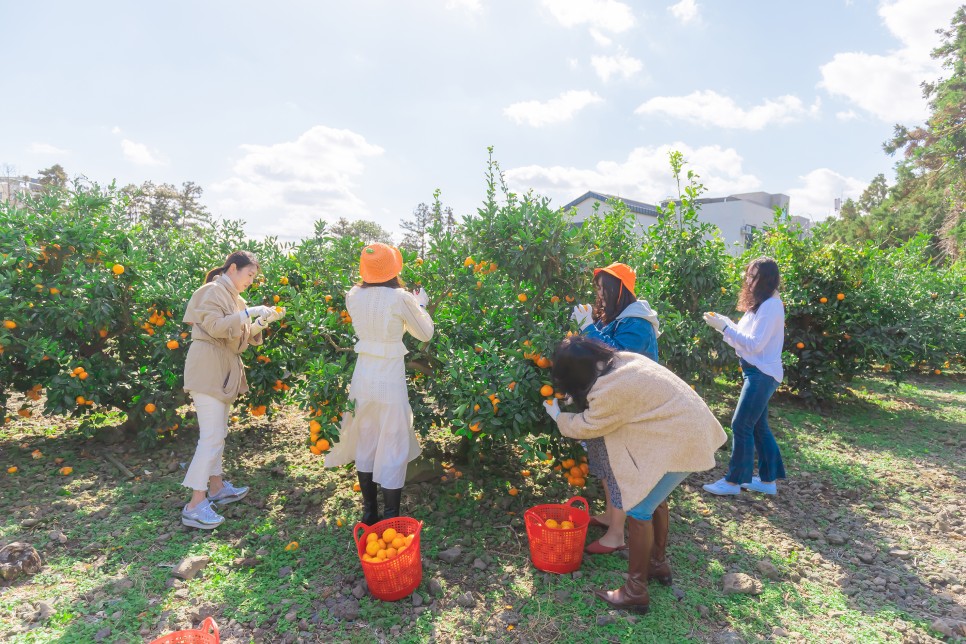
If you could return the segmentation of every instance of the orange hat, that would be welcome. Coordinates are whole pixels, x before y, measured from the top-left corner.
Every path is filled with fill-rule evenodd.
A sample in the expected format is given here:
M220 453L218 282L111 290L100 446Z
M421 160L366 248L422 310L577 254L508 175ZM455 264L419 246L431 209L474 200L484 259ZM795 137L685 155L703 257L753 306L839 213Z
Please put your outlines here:
M636 275L635 271L625 264L616 262L608 266L603 268L594 269L594 274L595 278L602 271L616 277L621 283L632 295L635 293L636 279Z
M377 242L366 246L362 251L360 262L360 273L363 281L373 284L385 282L399 275L403 266L403 261L400 251L395 247L382 243Z

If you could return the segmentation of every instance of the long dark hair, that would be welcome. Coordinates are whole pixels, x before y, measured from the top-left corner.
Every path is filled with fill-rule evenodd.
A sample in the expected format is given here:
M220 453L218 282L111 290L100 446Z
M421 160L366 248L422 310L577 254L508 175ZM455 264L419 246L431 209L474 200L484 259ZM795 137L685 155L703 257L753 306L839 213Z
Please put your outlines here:
M211 282L219 276L225 273L232 264L236 265L237 269L240 269L250 265L255 265L257 269L259 265L253 253L247 251L239 250L233 252L226 258L225 262L221 267L215 268L209 271L206 276L205 283Z
M557 347L554 353L551 374L554 388L571 397L580 410L587 409L587 395L598 378L612 368L615 358L616 350L596 340L580 335L574 335L563 340Z
M778 289L780 285L780 273L778 265L771 257L760 257L750 262L746 268L744 281L738 299L737 310L744 312L756 312L762 303L771 297Z
M396 289L405 287L405 283L397 276L387 281L379 283L371 283L363 281L358 282L356 285L362 288L381 287L396 288Z
M618 278L601 270L594 278L595 285L599 285L601 293L597 297L593 310L594 319L606 324L611 322L631 304L637 301L635 295L625 287Z

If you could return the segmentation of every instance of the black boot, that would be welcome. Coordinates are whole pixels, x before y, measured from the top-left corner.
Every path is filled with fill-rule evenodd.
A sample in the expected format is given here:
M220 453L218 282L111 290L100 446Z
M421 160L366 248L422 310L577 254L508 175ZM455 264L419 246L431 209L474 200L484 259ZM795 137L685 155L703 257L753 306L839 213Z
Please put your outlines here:
M370 526L381 520L378 510L378 494L377 485L373 480L373 472L357 472L363 498L363 515L361 522Z
M384 518L394 518L399 516L401 499L403 488L391 489L383 488Z

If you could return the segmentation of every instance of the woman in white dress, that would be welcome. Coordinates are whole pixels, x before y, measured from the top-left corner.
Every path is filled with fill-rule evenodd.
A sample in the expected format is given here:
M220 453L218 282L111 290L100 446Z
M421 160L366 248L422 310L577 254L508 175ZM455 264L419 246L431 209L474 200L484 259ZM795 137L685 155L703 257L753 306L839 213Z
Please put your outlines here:
M339 440L325 459L325 468L337 467L355 461L364 502L363 523L371 525L382 519L398 516L408 463L421 453L413 427L413 415L408 396L404 360L407 350L402 340L407 331L420 341L430 341L434 332L433 320L425 310L429 297L419 288L413 293L407 292L398 277L404 265L399 249L381 243L372 243L362 250L360 262L361 282L352 288L346 296L346 306L358 337L355 349L358 356L349 391L349 399L355 403L354 412L344 414ZM377 483L383 490L384 511L381 518L378 509Z

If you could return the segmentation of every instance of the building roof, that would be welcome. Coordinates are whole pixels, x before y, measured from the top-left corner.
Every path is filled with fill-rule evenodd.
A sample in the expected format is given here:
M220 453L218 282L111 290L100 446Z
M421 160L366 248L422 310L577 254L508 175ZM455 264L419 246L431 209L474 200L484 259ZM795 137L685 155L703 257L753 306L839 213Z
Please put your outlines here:
M604 204L611 199L619 200L627 206L628 210L634 213L657 217L658 213L654 205L628 199L613 195L593 191L589 191L564 206L564 210L568 210L591 198Z

